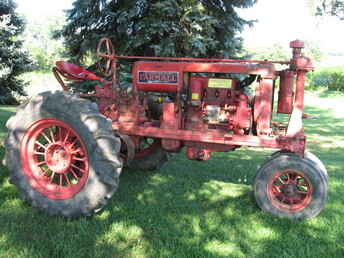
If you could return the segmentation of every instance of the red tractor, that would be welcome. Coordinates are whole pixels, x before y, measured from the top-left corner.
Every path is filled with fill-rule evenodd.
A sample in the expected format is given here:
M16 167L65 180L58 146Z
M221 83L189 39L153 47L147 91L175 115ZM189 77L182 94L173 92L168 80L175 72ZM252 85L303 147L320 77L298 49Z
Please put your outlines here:
M109 80L104 79L76 65L66 62L57 62L53 72L64 90L39 94L17 108L17 113L6 122L9 132L6 142L6 164L11 172L11 182L17 186L23 199L52 215L75 217L91 215L104 207L117 189L122 165L139 170L155 170L167 161L169 152L179 153L185 146L187 159L203 161L210 159L213 152L226 152L233 151L242 146L270 148L278 149L258 170L253 187L256 200L261 209L275 215L292 219L309 218L318 215L324 207L327 197L327 172L321 161L311 153L305 151L305 139L303 127L304 91L305 74L314 69L310 59L302 55L303 42L297 40L290 43L294 55L289 62L193 58L173 58L126 56L116 56L110 39L104 38L99 42L97 51L104 73ZM132 68L132 84L119 84L117 77L118 59L136 60ZM79 82L88 80L98 82L93 92L83 93L70 89L66 81ZM276 100L277 113L287 114L289 122L272 121L275 87L279 83L279 91ZM249 87L255 89L255 94L249 94ZM284 69L275 70L275 64Z

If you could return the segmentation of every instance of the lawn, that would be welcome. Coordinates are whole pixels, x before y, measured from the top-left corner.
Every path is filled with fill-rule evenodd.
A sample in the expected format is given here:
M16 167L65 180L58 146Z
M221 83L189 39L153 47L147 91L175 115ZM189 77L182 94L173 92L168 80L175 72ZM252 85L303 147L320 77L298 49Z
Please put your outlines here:
M124 171L121 177L120 188L112 200L102 213L91 218L84 218L77 220L68 220L57 217L51 217L34 209L19 199L18 191L8 181L9 171L1 165L0 184L0 257L237 257L344 257L344 171L344 95L321 93L306 93L306 111L317 118L305 120L306 134L308 138L307 148L320 157L327 167L329 175L329 200L323 212L315 219L300 221L291 221L274 217L264 213L258 208L253 197L251 186L257 168L272 151L267 150L243 148L231 153L218 153L208 162L187 161L183 153L176 156L158 172L150 173ZM0 110L0 135L2 143L6 132L4 125L8 117L14 112L15 108L2 106ZM1 160L5 150L1 147Z

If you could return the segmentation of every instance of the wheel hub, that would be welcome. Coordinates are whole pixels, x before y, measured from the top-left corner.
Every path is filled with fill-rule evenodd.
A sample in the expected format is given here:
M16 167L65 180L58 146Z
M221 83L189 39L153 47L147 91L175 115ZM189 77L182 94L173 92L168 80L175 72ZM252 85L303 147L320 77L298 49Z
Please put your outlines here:
M68 170L71 164L72 159L72 155L71 155L69 150L68 150L61 144L55 143L57 144L51 144L51 145L47 147L47 150L45 154L45 158L47 165L50 169L56 173L61 174L65 172Z
M296 195L297 195L297 189L296 185L292 184L287 184L289 185L282 186L281 189L282 193L286 196L288 197L292 197Z
M299 211L303 209L308 205L311 200L312 191L312 187L308 179L302 172L291 170L286 170L284 171L280 171L275 174L275 176L271 177L268 183L267 188L268 194L271 201L274 206L280 209L285 210L289 212L294 212Z

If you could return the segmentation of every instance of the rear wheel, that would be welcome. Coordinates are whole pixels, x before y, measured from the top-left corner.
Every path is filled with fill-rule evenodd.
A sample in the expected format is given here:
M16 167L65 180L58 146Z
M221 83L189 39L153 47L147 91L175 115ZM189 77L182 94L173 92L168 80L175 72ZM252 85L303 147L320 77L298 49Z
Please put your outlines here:
M61 92L51 93L47 92L34 97L28 102L18 107L16 114L9 119L7 126L9 133L5 143L6 151L5 161L11 172L11 182L16 185L23 199L42 210L52 215L60 215L68 217L88 216L102 209L117 189L122 165L122 161L118 155L120 148L120 140L113 135L110 122L98 112L97 107L89 101L73 96L67 92Z
M307 159L301 158L295 155L280 154L275 157L267 161L258 171L255 179L254 192L257 203L261 209L267 212L280 217L285 217L291 219L298 219L316 217L323 209L327 199L327 181L323 171L310 163Z

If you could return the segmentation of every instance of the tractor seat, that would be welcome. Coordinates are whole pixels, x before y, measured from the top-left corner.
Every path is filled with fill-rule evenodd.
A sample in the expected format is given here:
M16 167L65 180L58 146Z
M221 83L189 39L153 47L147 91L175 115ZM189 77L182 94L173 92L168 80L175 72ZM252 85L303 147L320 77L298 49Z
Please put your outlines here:
M77 65L68 62L62 61L57 61L56 64L57 69L65 75L66 79L71 80L91 80L102 81L104 80L93 73Z

